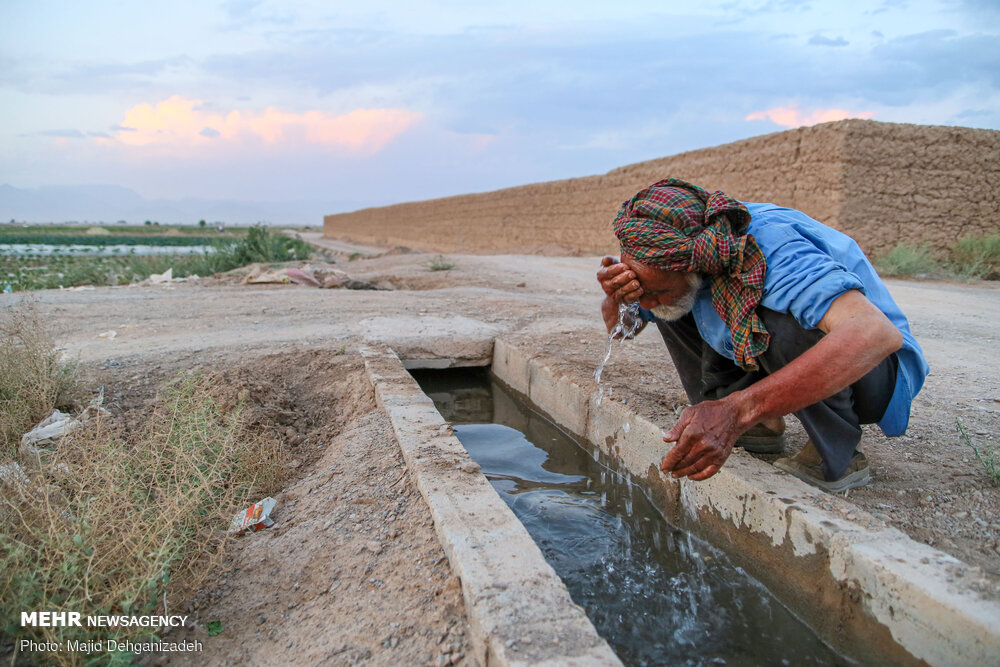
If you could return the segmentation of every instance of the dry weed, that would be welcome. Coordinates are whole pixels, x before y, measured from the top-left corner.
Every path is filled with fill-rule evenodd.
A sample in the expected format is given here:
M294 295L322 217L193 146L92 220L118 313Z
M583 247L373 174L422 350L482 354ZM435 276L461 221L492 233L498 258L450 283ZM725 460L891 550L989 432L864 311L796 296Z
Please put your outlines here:
M276 490L281 479L276 439L249 430L240 401L223 400L219 380L211 376L183 375L164 388L138 427L130 428L124 419L104 418L64 438L52 454L25 466L29 471L30 485L0 498L0 619L10 638L49 641L131 639L150 635L141 628L20 628L20 611L76 611L86 615L132 615L165 614L167 582L179 582L184 590L195 590L222 553L229 521L240 508ZM83 664L88 656L66 652L37 655L35 659L62 664ZM130 663L132 656L103 654L100 661Z
M65 403L76 384L76 365L59 362L59 354L45 328L36 303L32 300L22 300L19 304L4 310L0 315L0 463L13 456L22 435L51 413L54 408Z

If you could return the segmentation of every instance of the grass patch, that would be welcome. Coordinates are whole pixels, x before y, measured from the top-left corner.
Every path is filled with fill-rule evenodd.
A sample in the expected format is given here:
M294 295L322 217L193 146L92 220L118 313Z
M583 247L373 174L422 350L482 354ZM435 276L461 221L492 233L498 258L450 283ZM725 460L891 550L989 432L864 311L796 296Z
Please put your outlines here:
M961 277L973 279L981 279L1000 270L1000 234L972 237L967 237L959 239L952 252L951 261L951 269Z
M977 459L982 465L995 486L1000 486L1000 447L989 445L977 446L968 433L960 420L956 419L956 425L961 441L973 450Z
M133 615L164 614L168 582L195 591L221 556L229 521L238 510L279 488L278 441L251 430L239 399L231 396L233 390L215 376L183 374L160 390L153 406L137 417L100 418L64 439L53 452L27 468L30 482L16 493L6 492L0 499L0 622L10 638L53 642L159 638L147 628L19 627L21 610L76 611L84 615ZM82 664L87 656L65 652L30 656L37 661L61 664ZM100 655L98 661L131 665L132 655Z
M454 269L456 265L455 263L447 260L444 256L439 254L432 258L427 264L429 271L441 271Z
M877 271L882 275L897 276L910 276L930 274L940 270L941 266L927 245L916 247L903 244L898 244L887 254L875 263Z
M18 291L87 285L120 285L142 280L154 273L161 273L172 267L174 277L213 275L256 262L272 262L309 259L313 252L312 246L301 241L259 225L248 229L245 235L236 239L217 241L213 244L213 252L184 255L144 255L128 254L112 256L30 256L0 255L0 291Z
M904 244L898 244L887 254L873 264L881 275L892 276L909 276L932 275L939 277L971 280L982 279L990 279L1000 274L1000 234L985 235L960 238L949 251L946 259L939 259L928 246L911 246Z
M68 403L76 386L76 365L62 363L34 302L22 300L22 303L4 310L0 315L0 463L5 462L14 455L22 435L51 413L55 407Z

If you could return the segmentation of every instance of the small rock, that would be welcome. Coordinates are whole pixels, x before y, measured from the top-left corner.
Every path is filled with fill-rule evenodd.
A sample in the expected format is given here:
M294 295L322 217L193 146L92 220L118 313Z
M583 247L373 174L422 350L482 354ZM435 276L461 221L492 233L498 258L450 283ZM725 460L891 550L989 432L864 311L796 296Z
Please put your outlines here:
M381 543L374 541L370 541L366 544L366 548L375 555L381 554L383 550Z

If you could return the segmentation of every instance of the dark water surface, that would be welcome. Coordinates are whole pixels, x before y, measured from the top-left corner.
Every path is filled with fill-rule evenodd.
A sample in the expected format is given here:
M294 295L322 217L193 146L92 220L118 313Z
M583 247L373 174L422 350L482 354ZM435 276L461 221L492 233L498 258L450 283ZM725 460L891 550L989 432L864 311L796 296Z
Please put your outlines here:
M583 607L597 629L627 665L843 665L852 663L832 651L806 626L716 548L668 524L628 476L603 455L583 447L496 382L483 370L417 371L413 373L502 498L512 508L568 588L575 602Z

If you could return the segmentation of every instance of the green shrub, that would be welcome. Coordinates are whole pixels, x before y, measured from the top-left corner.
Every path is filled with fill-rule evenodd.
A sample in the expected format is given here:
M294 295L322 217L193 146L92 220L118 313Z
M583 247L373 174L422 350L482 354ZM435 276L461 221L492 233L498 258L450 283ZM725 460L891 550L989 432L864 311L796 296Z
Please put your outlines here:
M224 271L259 262L273 262L308 259L313 251L309 244L281 233L276 233L264 226L259 224L249 228L246 236L233 243L218 246L213 256L220 266L225 265L225 268L219 268L212 272Z
M447 260L444 256L439 254L434 257L429 261L427 266L430 271L436 271L449 270L453 269L456 265L455 263Z
M951 260L949 268L960 277L979 279L1000 270L1000 234L960 238L951 253Z
M925 245L916 247L904 244L898 244L885 256L875 262L875 266L880 274L888 276L910 276L933 273L941 269L941 265L935 258L930 248Z

